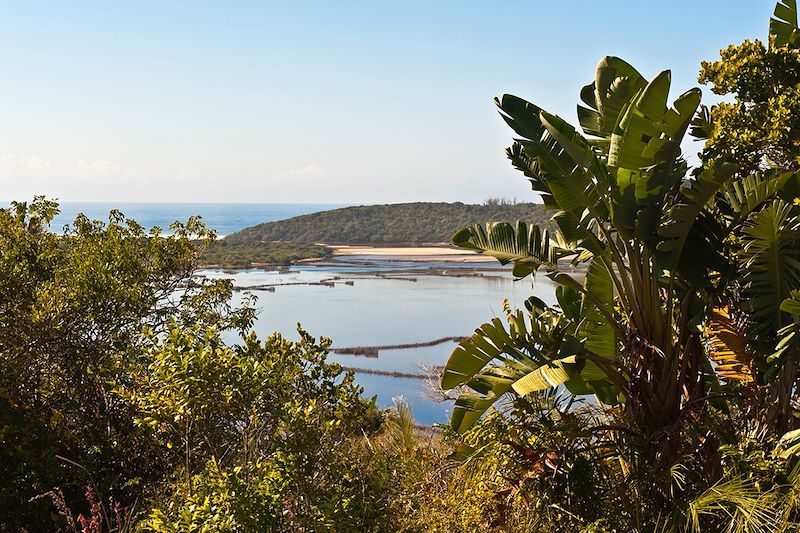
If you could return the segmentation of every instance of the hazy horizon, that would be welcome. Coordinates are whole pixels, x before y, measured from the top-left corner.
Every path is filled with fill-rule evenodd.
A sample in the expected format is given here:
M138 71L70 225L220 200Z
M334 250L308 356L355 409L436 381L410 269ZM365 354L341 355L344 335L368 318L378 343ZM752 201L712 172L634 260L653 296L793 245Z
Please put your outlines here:
M650 78L665 67L673 70L673 96L695 85L701 59L715 59L720 48L746 39L765 38L773 0L742 3L674 1L669 6L611 0L600 7L595 3L462 2L448 5L411 2L394 5L367 3L164 3L108 4L98 2L54 3L42 2L6 3L0 26L0 41L6 53L0 56L0 181L3 198L24 201L40 194L66 202L261 203L374 204L425 201L479 203L494 196L537 202L525 179L508 164L503 152L513 135L497 114L491 99L506 92L517 94L573 122L579 89L592 79L596 63L603 55L619 55Z
M362 205L378 205L412 203L447 203L484 204L491 200L501 200L519 204L524 203L542 204L540 197L533 197L529 199L499 198L486 198L472 202L463 202L458 200L446 201L417 200L405 202L399 202L391 201L350 203L344 202L321 202L306 201L290 202L232 201L166 201L156 200L152 201L102 200L91 200L85 201L63 200L46 196L47 200L55 200L60 205L90 204L95 205L214 205L310 205L352 207ZM26 199L12 199L0 200L0 204L9 204L14 201L31 203L33 197Z

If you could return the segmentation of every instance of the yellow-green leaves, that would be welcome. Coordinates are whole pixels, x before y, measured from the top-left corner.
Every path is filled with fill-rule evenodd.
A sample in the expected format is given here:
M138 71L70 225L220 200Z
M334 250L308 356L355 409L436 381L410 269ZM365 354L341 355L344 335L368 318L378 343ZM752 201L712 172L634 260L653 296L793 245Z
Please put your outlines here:
M517 394L524 395L534 392L556 387L565 383L570 379L570 374L567 365L576 364L576 356L570 356L570 357L548 362L537 368L513 383L512 387Z

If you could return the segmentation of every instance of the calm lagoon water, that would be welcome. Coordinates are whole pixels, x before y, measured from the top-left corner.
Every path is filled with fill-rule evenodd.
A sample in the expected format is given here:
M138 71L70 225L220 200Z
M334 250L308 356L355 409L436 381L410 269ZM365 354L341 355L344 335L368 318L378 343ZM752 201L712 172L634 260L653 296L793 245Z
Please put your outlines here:
M230 272L207 270L202 274L212 277L230 277L238 287L277 284L274 292L255 290L260 311L255 327L261 337L279 330L289 338L297 339L296 327L299 322L314 337L326 336L332 339L334 347L379 346L425 342L444 337L469 335L474 329L494 316L502 315L502 303L506 297L517 307L533 293L549 303L554 303L553 285L548 278L538 277L532 286L530 279L515 282L509 270L484 272L481 277L453 277L426 274L432 263L396 262L378 260L367 266L326 265L297 267L288 272L249 270ZM377 395L380 407L392 406L393 398L401 396L411 404L418 423L446 422L452 404L435 402L424 395L424 382L420 380L357 373L357 381L364 387L366 396ZM420 364L441 365L445 363L456 343L450 342L436 346L408 349L381 350L378 357L332 354L329 358L349 367L420 373ZM477 265L460 263L436 263L437 268L458 269ZM303 284L330 279L339 276L333 287ZM485 267L496 268L498 263L490 262Z

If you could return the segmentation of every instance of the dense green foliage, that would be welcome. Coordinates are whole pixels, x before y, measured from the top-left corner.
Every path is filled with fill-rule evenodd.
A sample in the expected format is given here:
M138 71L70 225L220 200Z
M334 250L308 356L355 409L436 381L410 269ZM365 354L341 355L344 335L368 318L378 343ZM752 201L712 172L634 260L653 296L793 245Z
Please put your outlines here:
M191 278L198 258L197 238L211 239L198 220L172 226L172 236L160 236L113 212L107 224L79 217L63 237L45 230L58 206L41 199L0 211L0 281L4 286L0 299L0 469L0 529L37 531L79 527L88 532L133 527L163 531L186 531L195 527L210 531L313 530L335 523L356 531L373 521L384 499L350 456L351 440L373 432L381 420L372 403L361 398L352 376L325 361L329 340L319 344L306 334L295 344L276 334L261 342L249 330L255 313L247 298L242 308L230 308L231 281ZM238 333L241 342L229 345L221 339Z
M244 268L263 265L286 265L298 261L309 259L329 257L332 253L331 249L327 247L303 242L247 242L243 241L233 242L226 239L221 239L209 244L201 244L202 252L199 262L201 266L211 266L227 268Z
M377 511L369 476L363 475L347 456L351 438L378 422L370 403L363 399L351 373L343 377L339 366L325 363L328 340L319 345L304 332L299 343L292 343L275 334L262 343L252 334L244 338L242 345L226 346L215 328L178 328L170 323L170 332L161 340L148 331L147 344L131 373L132 381L114 392L137 408L136 425L149 428L153 438L163 442L165 454L173 453L171 464L183 464L184 479L173 492L155 506L140 526L153 531L187 531L201 524L222 531L313 530L330 524L355 531L373 520Z
M166 298L187 275L196 252L188 239L205 235L195 220L176 228L173 238L154 239L135 223L125 224L121 216L113 212L108 226L79 217L64 238L45 232L46 224L55 213L56 205L39 199L30 205L18 204L0 213L0 281L3 285L0 306L3 326L0 331L0 430L2 436L0 488L0 529L11 530L38 515L39 520L49 515L48 507L27 508L21 516L10 511L58 485L72 499L86 487L81 473L57 458L57 454L81 464L123 499L129 500L132 482L145 487L153 483L165 466L153 443L133 426L132 409L111 397L108 383L126 379L119 366L135 351L134 340L145 325L158 327L164 316L184 313ZM208 284L207 291L210 303L220 284ZM73 490L63 480L78 482ZM218 316L225 321L236 317Z
M734 100L705 110L696 88L683 93L668 107L669 71L647 80L621 58L605 57L580 95L580 131L528 101L507 94L496 101L502 117L516 133L507 155L546 203L516 205L410 204L342 209L252 228L219 246L196 218L173 226L170 237L145 229L114 211L106 224L80 216L62 237L45 231L58 206L41 198L0 211L0 527L5 531L206 531L606 532L799 531L800 525L800 180L796 117L800 40L795 0L782 0L775 9L768 46L748 42L722 51L720 61L703 64L700 79ZM418 429L406 404L380 413L347 373L327 360L328 339L317 341L302 330L296 343L276 333L260 341L251 330L255 314L252 297L231 308L231 281L193 278L205 248L219 255L253 257L283 238L337 242L435 242L460 223L452 243L511 263L520 278L544 272L557 286L555 306L534 297L485 324L457 346L441 375L442 395L452 391L455 402L450 428ZM679 150L688 131L706 142L699 167L690 171ZM586 267L580 275L563 268L566 259ZM281 254L300 245L284 243ZM523 218L515 223L486 221Z
M540 204L526 203L516 204L492 201L482 205L472 205L460 203L412 203L349 207L295 217L287 220L262 224L241 230L226 237L224 241L235 242L279 241L288 240L321 243L356 244L412 244L449 242L454 231L466 225L493 220L522 219L533 223L546 225L549 217Z
M504 422L507 431L493 437L502 443L515 441L523 474L515 488L554 517L536 525L539 531L581 530L590 527L616 531L780 531L800 527L799 414L796 407L800 346L797 341L800 279L800 181L792 96L800 69L795 2L778 5L771 29L769 52L749 43L722 51L722 61L704 65L701 79L714 83L716 92L736 91L737 103L697 112L701 97L697 88L683 93L668 107L670 76L667 70L648 81L620 58L607 57L599 63L594 81L581 91L578 115L583 133L533 104L508 94L496 101L502 116L518 137L506 153L540 193L559 226L555 236L535 226L497 222L466 227L455 234L453 243L513 263L516 275L525 276L541 270L558 285L556 307L531 297L523 311L506 308L507 326L498 318L480 327L454 351L442 375L442 388L461 387L451 423L459 433L488 431L480 416L507 393L517 400ZM708 140L700 167L690 172L679 148L691 123L695 134ZM570 400L536 411L524 408L527 400L539 405L554 388ZM559 258L586 265L586 276L578 277L560 269ZM598 403L584 406L578 399L592 393ZM525 444L516 440L533 426ZM524 470L529 458L535 469Z

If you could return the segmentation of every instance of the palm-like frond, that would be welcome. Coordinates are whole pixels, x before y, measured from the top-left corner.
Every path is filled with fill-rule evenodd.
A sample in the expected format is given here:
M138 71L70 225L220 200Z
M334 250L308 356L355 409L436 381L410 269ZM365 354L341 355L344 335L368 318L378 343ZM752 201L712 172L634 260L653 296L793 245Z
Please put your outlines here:
M735 215L733 223L738 223L746 219L748 215L758 209L766 202L776 197L784 188L794 176L794 172L779 173L773 169L748 175L741 179L731 182L722 189L721 194L728 206Z
M752 334L757 338L764 334L767 341L774 336L776 331L788 322L781 308L782 303L789 297L792 290L800 289L800 221L796 212L797 208L780 200L774 200L764 208L753 214L743 228L743 246L739 254L744 270L744 289L748 300L745 304L745 308L749 313L753 325Z
M559 258L568 252L551 240L547 230L542 230L537 226L528 224L522 221L518 221L513 225L507 222L490 222L483 225L478 224L462 229L455 233L452 239L453 244L462 248L474 250L497 259L503 264L514 263L514 276L524 277L535 272L542 266L550 270L555 269Z
M527 357L522 350L524 347L519 336L508 332L499 318L495 318L476 329L472 335L462 340L452 353L443 371L441 381L443 389L451 389L468 382L489 363L504 354L524 361Z
M546 307L534 298L527 303L528 313L506 307L507 329L500 319L496 318L476 329L473 335L461 341L450 356L442 375L442 387L447 390L463 385L467 390L456 399L450 426L461 433L472 426L488 408L513 388L516 393L522 395L563 385L574 394L596 394L602 398L615 400L618 391L604 375L591 374L592 381L588 382L581 377L581 372L588 363L581 358L583 346L573 335L575 325L559 311Z
M760 532L766 533L783 530L784 510L776 493L763 491L752 481L738 478L722 481L711 487L689 503L686 513L686 530L698 533L707 530L702 528L702 524L710 525L715 531Z
M656 247L667 270L673 270L678 266L686 243L695 224L699 218L706 205L714 196L732 177L735 171L735 166L718 162L715 166L703 170L694 180L688 181L681 187L679 200L669 208L666 218L658 229L658 233L662 240Z
M442 388L451 389L464 384L468 391L461 394L456 401L451 418L451 427L460 433L472 426L486 410L508 391L516 381L533 371L548 360L547 352L560 345L564 324L561 318L550 310L531 305L532 315L527 317L520 311L507 310L508 330L498 317L476 329L473 335L461 341L452 353L443 371L441 380Z
M556 117L545 113L541 108L516 96L507 95L495 100L502 117L520 137L517 141L526 157L523 166L535 190L544 193L556 208L571 213L579 219L583 211L587 209L596 216L606 217L608 208L607 199L604 191L609 187L607 174L593 175L592 171L600 169L598 165L584 165L594 156L587 141L579 136L571 127ZM569 143L561 144L565 139L570 139Z
M564 310L550 309L535 297L527 302L528 313L505 306L508 329L498 317L476 329L473 335L461 341L450 356L442 375L442 388L451 389L462 385L469 389L456 400L450 426L459 431L464 431L473 425L488 408L509 391L522 395L563 385L573 394L595 394L602 403L616 404L621 385L610 379L606 370L597 364L602 360L613 361L617 356L616 325L607 310L613 307L613 287L608 269L603 261L596 259L591 262L583 285L563 273L552 278L564 288L559 292L563 301L565 292L583 295L579 310L566 301Z

